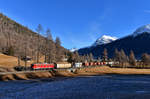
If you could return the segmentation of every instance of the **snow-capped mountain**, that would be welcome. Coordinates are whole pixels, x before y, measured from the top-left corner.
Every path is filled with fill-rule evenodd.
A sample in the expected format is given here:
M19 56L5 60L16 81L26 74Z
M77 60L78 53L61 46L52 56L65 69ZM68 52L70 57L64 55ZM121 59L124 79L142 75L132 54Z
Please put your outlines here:
M137 35L147 32L145 33L150 33L150 24L148 24L143 26L142 26L137 29L133 34L133 36L137 36Z
M95 46L105 44L112 43L110 42L114 41L118 39L115 37L108 36L106 35L101 36L103 37L98 38L92 46Z
M69 52L74 52L78 50L77 48L73 48L69 50L71 51Z
M108 57L112 58L114 55L115 49L121 50L122 49L124 50L127 55L129 55L131 50L133 51L136 57L140 59L142 54L145 53L146 53L150 54L150 42L149 44L150 40L150 24L146 25L145 25L136 29L136 31L131 34L116 40L114 38L113 41L114 39L113 43L111 39L110 44L109 41L110 40L106 41L108 40L105 38L110 38L106 36L103 37L103 36L96 41L95 44L99 44L99 46L96 46L88 48L83 48L78 50L79 54L82 55L88 55L86 54L92 53L94 57L102 57L103 55L102 51L103 52L105 48L107 49ZM107 43L109 43L108 45Z

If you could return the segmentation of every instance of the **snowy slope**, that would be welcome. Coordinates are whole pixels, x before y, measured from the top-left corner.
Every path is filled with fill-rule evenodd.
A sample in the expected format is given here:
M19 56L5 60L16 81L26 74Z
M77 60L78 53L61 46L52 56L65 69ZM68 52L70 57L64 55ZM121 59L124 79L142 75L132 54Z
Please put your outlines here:
M146 25L145 25L138 28L133 34L133 36L136 36L145 32L150 33L150 24Z
M78 50L77 48L73 48L69 50L71 51L69 52L74 52Z
M109 36L106 35L101 36L103 37L98 38L92 46L102 45L103 44L107 44L111 42L116 40L118 38Z

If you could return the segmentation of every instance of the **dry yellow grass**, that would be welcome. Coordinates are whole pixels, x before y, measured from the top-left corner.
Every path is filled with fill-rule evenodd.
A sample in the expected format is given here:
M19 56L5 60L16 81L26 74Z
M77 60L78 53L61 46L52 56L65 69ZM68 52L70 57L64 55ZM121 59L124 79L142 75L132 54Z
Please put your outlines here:
M5 68L9 67L12 67L17 65L17 58L12 56L8 56L3 54L0 54L0 67L7 67Z
M121 68L112 68L105 66L101 67L97 67L87 68L78 69L75 73L70 72L66 70L57 70L59 71L55 70L57 71L55 72L50 71L52 72L45 71L47 72L36 72L28 73L16 74L0 75L0 80L6 81L11 80L22 80L22 79L26 80L31 79L44 78L59 77L68 77L83 76L99 75L108 74L150 74L150 69L137 69Z
M86 73L84 72L91 74L89 73L102 74L150 74L150 69L139 69L131 68L133 69L129 68L112 68L105 66L101 66L103 67L97 67L89 68L85 68L78 71L78 73Z
M9 69L13 68L18 65L18 58L13 56L10 56L0 53L0 69L1 67L4 68L9 68ZM27 62L27 66L31 66L30 65L35 62L34 59L33 61ZM44 61L44 57L41 57L40 60L40 62L43 62ZM24 66L25 65L24 61L21 61L21 66Z

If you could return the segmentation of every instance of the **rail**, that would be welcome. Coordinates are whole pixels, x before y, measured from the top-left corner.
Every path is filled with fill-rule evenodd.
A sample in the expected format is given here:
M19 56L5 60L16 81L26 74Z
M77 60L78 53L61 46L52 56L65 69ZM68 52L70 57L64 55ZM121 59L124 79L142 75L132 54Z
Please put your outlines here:
M61 69L45 70L34 70L30 71L32 70L22 71L8 72L0 72L0 75L15 74L28 73L34 73L41 72L54 71L52 70L57 71L63 71L68 70L77 69L88 68L99 67L101 66L86 66L88 67L85 66L83 67L74 68L76 67L71 68Z

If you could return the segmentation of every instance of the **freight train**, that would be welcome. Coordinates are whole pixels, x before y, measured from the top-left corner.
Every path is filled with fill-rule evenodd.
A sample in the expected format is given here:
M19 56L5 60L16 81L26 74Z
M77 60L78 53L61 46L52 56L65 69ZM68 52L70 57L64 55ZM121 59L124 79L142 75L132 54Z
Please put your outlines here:
M76 68L86 67L95 66L102 66L110 64L107 62L89 62L81 63L79 62L71 64L72 63L62 62L57 62L59 63L50 64L46 63L34 64L31 65L31 69L34 70L43 70L56 69L60 69L73 68L71 67Z
M80 62L72 63L73 64L66 62L59 62L55 63L50 63L52 64L46 63L39 63L31 64L31 66L30 67L18 66L14 68L18 71L29 70L46 70L61 69L76 68L88 67L97 66L102 66L109 65L110 66L114 63L112 62L83 62L85 63Z

